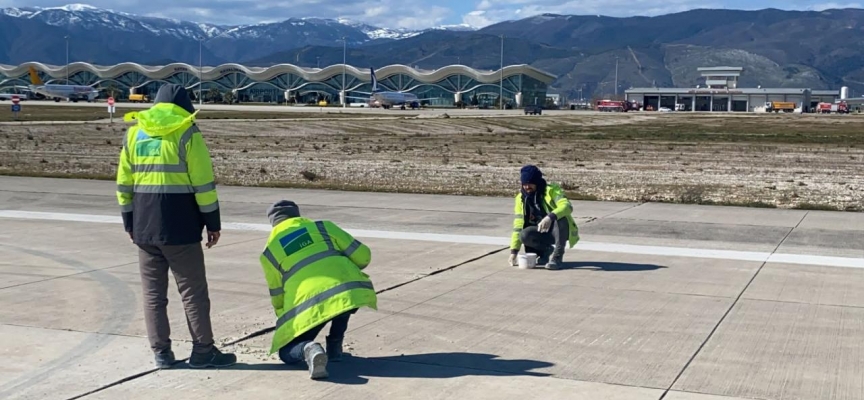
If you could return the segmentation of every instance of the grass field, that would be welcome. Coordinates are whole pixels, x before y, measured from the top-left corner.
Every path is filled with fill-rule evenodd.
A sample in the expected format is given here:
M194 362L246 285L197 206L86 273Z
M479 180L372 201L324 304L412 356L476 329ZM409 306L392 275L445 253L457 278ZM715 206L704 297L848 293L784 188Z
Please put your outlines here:
M44 122L49 121L89 121L106 120L110 118L107 107L87 107L42 105L31 106L22 101L22 111L19 115L18 121ZM342 110L326 111L292 112L271 112L255 111L238 109L234 111L201 110L198 114L198 119L295 119L318 118L346 118L369 117L367 114L340 112ZM115 121L122 120L124 114L133 111L140 111L144 109L129 107L115 106L115 112L114 117ZM5 106L0 113L0 122L6 122L15 121L11 112L11 102L6 102Z
M599 115L525 116L474 118L411 118L387 120L347 119L284 121L200 121L200 125L211 151L219 183L226 184L448 194L511 195L518 189L518 169L529 162L540 166L549 180L561 183L572 199L647 201L844 210L864 210L864 134L860 133L862 116L647 113ZM113 175L126 124L80 124L63 126L0 126L0 174L109 178Z

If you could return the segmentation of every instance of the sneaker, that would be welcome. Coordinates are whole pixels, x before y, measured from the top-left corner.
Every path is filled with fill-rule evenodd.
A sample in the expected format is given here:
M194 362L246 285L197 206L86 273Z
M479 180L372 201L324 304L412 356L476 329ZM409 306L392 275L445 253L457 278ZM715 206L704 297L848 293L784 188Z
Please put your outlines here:
M199 368L214 367L218 368L231 366L236 364L236 355L230 353L224 354L221 352L214 346L210 352L204 353L195 353L193 352L189 359L189 366L192 368Z
M326 350L329 361L338 362L342 360L343 356L342 340L333 340L328 337L327 336L326 341L327 346Z
M155 364L158 369L166 369L171 367L176 361L173 351L169 349L163 352L155 353Z
M320 379L329 377L326 368L328 358L326 353L321 345L316 342L307 344L304 348L304 356L308 366L311 379Z

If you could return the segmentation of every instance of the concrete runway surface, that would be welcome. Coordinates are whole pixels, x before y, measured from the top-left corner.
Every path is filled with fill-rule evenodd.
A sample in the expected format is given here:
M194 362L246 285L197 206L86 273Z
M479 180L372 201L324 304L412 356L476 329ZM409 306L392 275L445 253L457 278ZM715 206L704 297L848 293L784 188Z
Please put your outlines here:
M136 250L122 230L112 182L0 177L0 399L350 399L615 399L619 400L864 399L864 214L661 204L574 202L583 241L565 254L565 270L521 270L506 264L513 199L227 187L219 187L224 229L220 243L206 252L215 333L223 349L237 352L240 364L225 370L194 370L181 366L156 372L145 336ZM296 200L305 216L335 221L373 249L373 261L368 270L379 293L379 311L363 309L352 318L346 340L347 360L329 364L330 380L311 381L306 370L288 367L266 354L272 334L254 335L275 323L258 258L268 233L265 209L278 199ZM186 358L191 347L181 304L172 279L168 304L177 358Z

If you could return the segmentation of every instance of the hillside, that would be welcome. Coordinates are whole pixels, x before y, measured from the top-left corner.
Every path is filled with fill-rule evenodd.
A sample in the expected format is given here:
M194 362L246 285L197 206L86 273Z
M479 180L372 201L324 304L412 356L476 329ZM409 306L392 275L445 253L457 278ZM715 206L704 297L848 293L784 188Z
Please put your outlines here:
M362 67L399 63L429 69L457 63L488 70L500 67L500 35L505 35L504 64L530 64L560 77L551 88L572 97L604 95L615 92L615 64L618 60L618 93L632 86L694 86L700 82L696 67L726 65L744 67L741 86L837 88L846 84L855 93L864 93L864 41L858 39L864 30L864 10L784 11L773 9L750 11L701 9L653 17L622 18L544 14L515 21L507 21L476 30L461 26L412 31L371 26L346 20L294 18L279 22L244 26L227 26L138 16L78 5L52 8L9 8L0 10L0 64L39 61L55 64L65 63L65 35L70 35L70 60L107 64L129 61L151 63L155 60L172 60L197 64L201 38L204 64L235 62L258 66L287 63L313 67L341 63L343 55L341 37L347 37L347 62Z
M501 39L496 36L473 33L435 31L400 40L349 49L347 55L347 63L358 67L381 66L389 64L403 64L424 69L433 69L452 64L465 64L477 69L494 70L499 69L501 61L500 53ZM309 46L277 53L266 57L246 62L249 66L264 66L281 63L293 63L299 65L315 65L317 59L324 65L341 63L343 58L342 48L319 46ZM538 44L527 39L505 38L504 65L526 63L530 60L553 60L559 58L572 59L568 50Z

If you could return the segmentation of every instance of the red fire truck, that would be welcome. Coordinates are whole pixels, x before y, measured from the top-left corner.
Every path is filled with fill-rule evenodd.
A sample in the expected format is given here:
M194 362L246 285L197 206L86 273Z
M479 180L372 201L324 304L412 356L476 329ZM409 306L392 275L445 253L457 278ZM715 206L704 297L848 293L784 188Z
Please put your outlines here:
M849 112L848 104L846 102L840 101L842 102L834 103L821 102L817 105L816 112L819 113L829 113L848 114Z
M630 102L623 100L619 101L615 100L598 100L595 104L595 108L597 111L612 112L625 112L633 110L639 110L639 105L635 102Z

